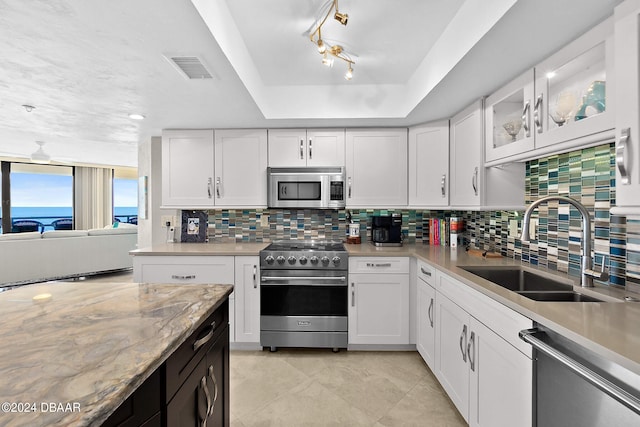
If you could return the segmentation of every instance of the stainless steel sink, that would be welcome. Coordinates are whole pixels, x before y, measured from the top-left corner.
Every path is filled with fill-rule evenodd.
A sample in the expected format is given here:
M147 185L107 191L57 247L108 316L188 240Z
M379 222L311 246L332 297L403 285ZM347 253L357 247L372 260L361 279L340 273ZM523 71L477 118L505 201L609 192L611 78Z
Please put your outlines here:
M481 277L509 290L517 292L532 291L572 291L572 286L566 283L549 278L524 269L519 267L488 267L480 266L478 267L461 267L465 270L473 274Z
M545 292L517 292L519 294L536 301L557 302L602 302L602 300L572 291L565 291L561 292L553 291L547 291Z
M487 266L460 267L471 273L494 283L504 288L536 301L559 302L600 302L601 300L575 292L574 293L572 285L548 277L517 266L513 267Z

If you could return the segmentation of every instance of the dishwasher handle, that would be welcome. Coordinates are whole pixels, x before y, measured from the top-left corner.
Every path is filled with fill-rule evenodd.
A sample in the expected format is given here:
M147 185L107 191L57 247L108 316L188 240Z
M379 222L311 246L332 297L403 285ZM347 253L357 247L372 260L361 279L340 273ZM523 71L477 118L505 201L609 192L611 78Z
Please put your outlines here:
M519 331L519 337L524 341L530 344L533 348L560 363L584 379L640 415L640 400L628 392L577 361L570 357L536 337L535 334L541 332L536 328L530 329Z

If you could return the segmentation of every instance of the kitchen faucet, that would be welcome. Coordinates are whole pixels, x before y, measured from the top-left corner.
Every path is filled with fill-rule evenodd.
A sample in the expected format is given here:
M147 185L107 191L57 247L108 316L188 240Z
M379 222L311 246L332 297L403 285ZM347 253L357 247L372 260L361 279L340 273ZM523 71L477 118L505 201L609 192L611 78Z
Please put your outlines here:
M608 274L605 270L604 255L602 261L602 267L600 272L592 270L591 247L591 224L590 215L586 207L579 202L569 197L552 195L541 198L535 201L526 209L523 220L523 224L521 238L521 242L526 243L530 241L529 225L532 212L541 204L552 200L563 201L572 205L580 212L582 219L582 231L583 229L582 242L583 248L581 260L581 287L594 287L593 279L602 280L608 280Z

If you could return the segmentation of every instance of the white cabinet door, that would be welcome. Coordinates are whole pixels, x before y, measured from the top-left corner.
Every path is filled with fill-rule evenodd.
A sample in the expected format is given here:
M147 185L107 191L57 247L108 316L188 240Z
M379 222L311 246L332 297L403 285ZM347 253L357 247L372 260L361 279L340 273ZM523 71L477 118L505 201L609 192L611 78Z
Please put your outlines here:
M480 205L480 194L482 173L481 169L483 165L482 152L484 147L483 140L483 108L481 100L471 105L451 119L450 123L451 177L450 190L451 188L450 202L453 207L475 207Z
M640 0L628 0L615 9L615 73L617 93L615 100L616 104L616 205L611 211L616 214L623 215L640 215L640 39Z
M468 421L469 405L469 369L467 363L467 347L471 331L469 329L469 316L467 312L439 292L436 299L436 349L437 353L435 375L465 420Z
M214 205L213 190L214 168L214 130L164 130L162 136L162 207L173 208L209 208Z
M435 371L435 334L436 298L436 293L435 289L423 280L418 277L417 282L417 339L416 343L417 349L420 354L432 371Z
M302 167L306 166L306 129L270 129L268 132L268 163L269 167Z
M268 142L268 163L270 167L336 166L345 167L345 129L274 129L269 131Z
M448 206L449 202L449 121L441 121L409 128L409 154L408 158L409 178L409 207L435 207Z
M259 257L255 256L236 256L235 261L235 342L245 342L260 343L260 298Z
M345 167L345 133L344 129L311 130L307 130L307 166L334 166Z
M471 316L471 326L469 361L471 371L470 382L470 409L468 422L470 426L499 427L532 426L533 378L533 361L477 320Z
M215 205L221 207L237 207L242 206L263 207L267 206L267 134L266 130L257 130L217 130L215 134L215 179L214 183Z
M235 343L235 291L229 295L229 343Z
M407 166L408 141L407 129L346 129L346 140L347 207L390 207L407 205L407 183L408 179Z
M393 344L400 345L409 344L409 274L350 274L349 303L348 321L349 325L349 344Z

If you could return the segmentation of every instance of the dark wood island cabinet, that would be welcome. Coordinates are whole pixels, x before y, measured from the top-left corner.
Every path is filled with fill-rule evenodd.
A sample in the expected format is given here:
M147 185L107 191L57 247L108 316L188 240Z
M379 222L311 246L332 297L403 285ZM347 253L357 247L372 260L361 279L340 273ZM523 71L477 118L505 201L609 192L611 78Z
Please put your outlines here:
M226 301L196 329L196 330L109 418L102 426L106 427L165 427L212 427L229 425L229 349L228 302Z

